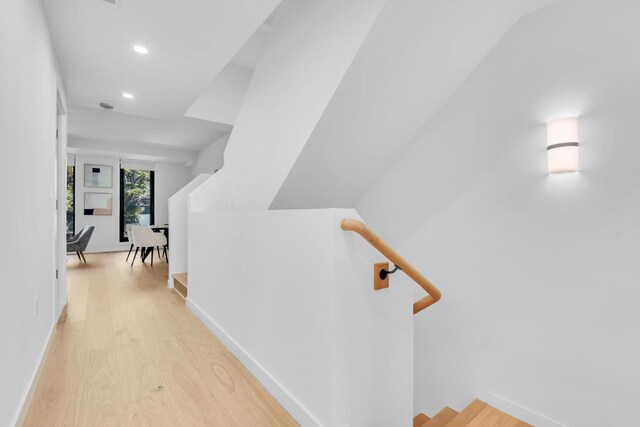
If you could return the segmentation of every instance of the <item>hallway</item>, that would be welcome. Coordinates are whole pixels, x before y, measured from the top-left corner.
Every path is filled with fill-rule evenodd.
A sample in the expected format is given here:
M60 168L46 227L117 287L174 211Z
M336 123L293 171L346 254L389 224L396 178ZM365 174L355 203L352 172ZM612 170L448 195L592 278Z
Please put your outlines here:
M154 267L136 262L132 269L125 261L126 253L87 254L88 264L81 264L74 256L68 259L68 283L69 301L65 321L58 324L41 377L25 422L25 426L292 426L297 423L246 369L186 307L182 299L166 287L167 263L156 260Z

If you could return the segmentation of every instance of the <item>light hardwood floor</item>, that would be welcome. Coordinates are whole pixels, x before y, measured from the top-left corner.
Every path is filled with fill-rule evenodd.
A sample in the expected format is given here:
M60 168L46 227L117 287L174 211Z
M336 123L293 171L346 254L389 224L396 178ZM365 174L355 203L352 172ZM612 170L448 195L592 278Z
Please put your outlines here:
M86 254L88 265L81 264L71 256L68 262L68 289L69 297L66 320L58 324L44 369L26 418L25 427L66 426L293 426L298 425L264 388L204 325L186 308L183 300L167 287L167 263L157 260L152 268L137 261L132 269L125 261L126 253Z

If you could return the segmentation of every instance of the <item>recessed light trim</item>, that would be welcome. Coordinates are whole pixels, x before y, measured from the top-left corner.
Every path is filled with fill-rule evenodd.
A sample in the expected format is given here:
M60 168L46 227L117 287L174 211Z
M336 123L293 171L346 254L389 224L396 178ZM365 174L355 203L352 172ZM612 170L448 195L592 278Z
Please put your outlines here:
M125 91L122 95L123 97L128 99L132 99L134 98L133 94L126 92Z
M139 53L144 55L148 54L148 50L145 46L139 45L135 45L134 48L135 51Z

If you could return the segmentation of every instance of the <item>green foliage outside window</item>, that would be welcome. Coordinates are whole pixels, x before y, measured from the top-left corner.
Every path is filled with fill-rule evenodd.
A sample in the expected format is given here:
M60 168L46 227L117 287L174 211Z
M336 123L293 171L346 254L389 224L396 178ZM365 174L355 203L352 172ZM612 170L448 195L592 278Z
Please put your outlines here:
M124 169L124 218L125 224L140 224L144 216L150 214L150 203L151 193L150 185L151 175L150 171L133 169Z
M75 233L75 172L75 166L67 166L67 186L66 209L66 213L67 235L70 236Z

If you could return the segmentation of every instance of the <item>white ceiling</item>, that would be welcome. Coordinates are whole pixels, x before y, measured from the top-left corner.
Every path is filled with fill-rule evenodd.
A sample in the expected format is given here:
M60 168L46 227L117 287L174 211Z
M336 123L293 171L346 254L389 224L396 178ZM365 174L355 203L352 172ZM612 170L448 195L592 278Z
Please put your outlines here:
M168 121L136 116L115 111L108 111L92 108L71 105L69 108L68 137L108 142L143 143L171 147L178 147L186 150L197 151L222 137L231 130L231 126L185 117L180 117L175 120Z
M60 66L64 77L68 103L94 108L100 101L111 101L118 111L143 116L166 119L173 119L183 114L193 102L229 62L272 12L279 0L192 0L170 1L146 0L118 0L115 6L104 0L44 0ZM138 43L149 48L149 55L140 55L132 49ZM120 95L125 91L135 94L135 100L126 100Z
M232 129L227 125L217 125L183 117L185 113L232 60L245 67L254 67L261 53L269 26L264 24L281 0L183 0L177 1L155 0L116 0L115 6L103 0L43 0L65 86L70 111L68 116L70 136L89 140L156 144L189 150L199 150ZM113 104L116 111L106 112L96 109L102 100ZM148 55L140 55L132 49L137 43L150 49ZM122 97L122 92L131 92L135 99L129 100Z

